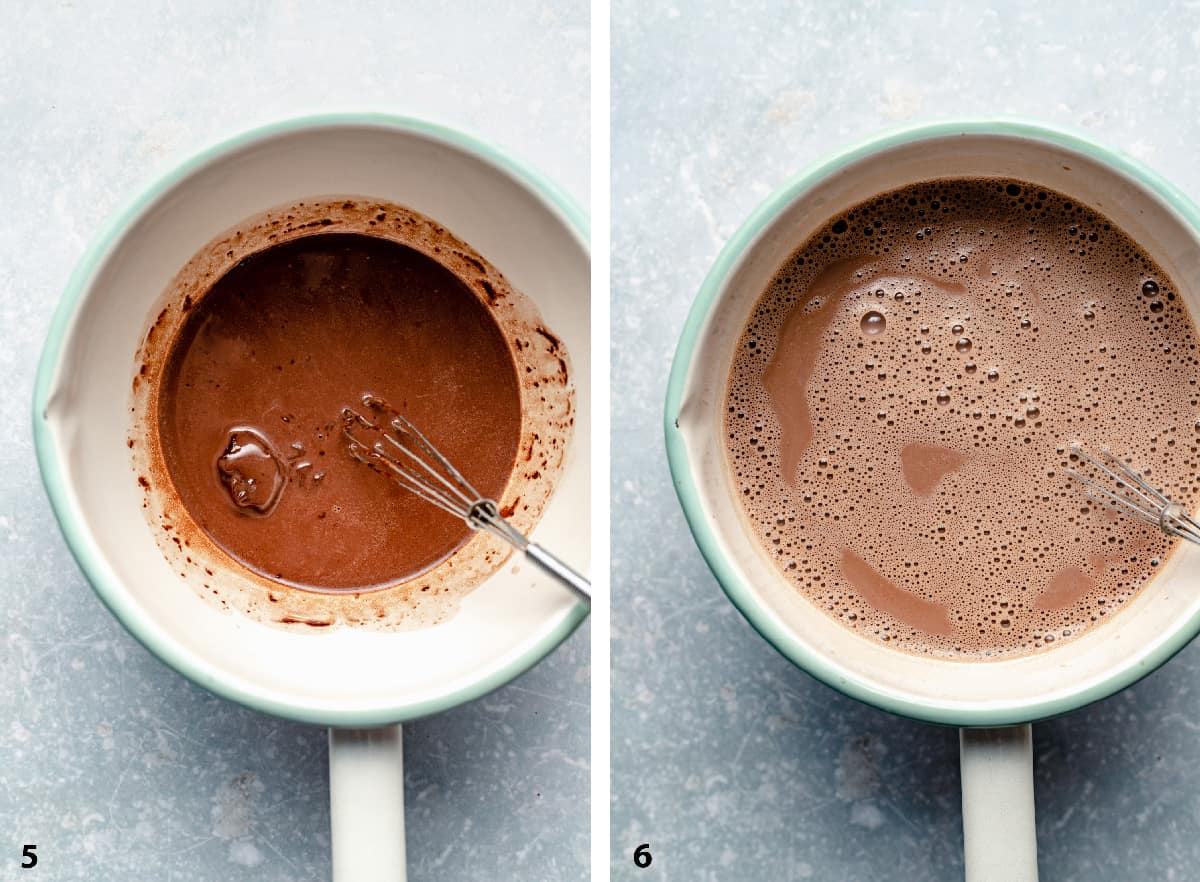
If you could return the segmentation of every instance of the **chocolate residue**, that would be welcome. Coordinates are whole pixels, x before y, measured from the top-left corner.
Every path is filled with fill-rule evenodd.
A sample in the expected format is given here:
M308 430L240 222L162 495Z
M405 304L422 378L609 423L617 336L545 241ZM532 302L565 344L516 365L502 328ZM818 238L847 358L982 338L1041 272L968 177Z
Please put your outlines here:
M315 628L321 628L328 627L335 623L331 621L321 621L304 619L286 615L276 620L281 624L297 624Z

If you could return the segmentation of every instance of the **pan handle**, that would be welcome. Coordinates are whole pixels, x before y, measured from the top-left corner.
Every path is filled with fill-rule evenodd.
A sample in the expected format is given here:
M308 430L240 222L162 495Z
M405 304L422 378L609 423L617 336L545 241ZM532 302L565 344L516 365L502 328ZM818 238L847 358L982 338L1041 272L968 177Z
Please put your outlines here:
M405 882L407 876L405 843L403 755L401 728L399 724L375 729L329 729L330 808L333 882Z
M1032 732L1029 724L1008 727L960 729L960 751L965 874L966 882L1038 882L1034 794Z

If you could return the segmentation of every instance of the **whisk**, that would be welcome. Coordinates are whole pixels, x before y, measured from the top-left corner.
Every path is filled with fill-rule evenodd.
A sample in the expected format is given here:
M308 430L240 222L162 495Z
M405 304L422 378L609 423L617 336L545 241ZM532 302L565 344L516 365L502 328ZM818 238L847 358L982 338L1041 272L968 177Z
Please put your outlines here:
M1067 470L1068 476L1084 484L1089 497L1109 508L1159 528L1164 532L1200 545L1200 525L1181 504L1173 502L1121 459L1106 450L1102 451L1103 463L1076 446L1072 446L1071 451L1111 481L1113 486L1106 486L1073 470Z
M364 409L379 412L383 418L376 422L349 406L343 410L343 430L352 456L391 478L406 489L435 506L463 520L472 529L486 532L520 551L544 572L568 588L585 603L590 603L590 582L581 575L538 544L531 542L502 516L495 501L482 496L414 424L374 396L363 396Z

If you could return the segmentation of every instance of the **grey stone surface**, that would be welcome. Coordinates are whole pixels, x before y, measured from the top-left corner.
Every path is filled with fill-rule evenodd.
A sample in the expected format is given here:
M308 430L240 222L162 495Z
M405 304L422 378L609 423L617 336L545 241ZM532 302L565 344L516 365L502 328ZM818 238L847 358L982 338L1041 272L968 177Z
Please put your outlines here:
M956 732L895 718L847 699L803 675L758 637L725 599L689 537L669 481L662 444L661 417L667 371L688 306L722 244L758 202L799 168L837 146L895 123L957 115L1020 114L1071 125L1149 162L1192 196L1200 197L1197 106L1200 11L1193 3L993 3L659 2L615 0L613 8L613 613L613 879L669 882L761 880L956 880L962 875ZM1200 646L1194 645L1152 677L1107 702L1035 727L1041 874L1047 880L1195 879L1200 872ZM651 870L634 869L631 851L648 840L655 858Z
M34 371L48 322L70 270L98 225L139 187L205 143L268 119L325 109L378 109L431 118L483 135L532 163L588 204L589 9L586 1L430 4L253 2L155 3L19 3L0 1L0 204L5 209L0 252L0 583L0 879L309 882L330 878L325 731L276 720L214 698L164 667L121 629L91 593L63 543L40 485L31 445L29 411ZM410 880L585 879L589 862L589 647L586 626L532 673L481 701L406 727ZM42 862L28 874L17 869L23 843L37 843Z

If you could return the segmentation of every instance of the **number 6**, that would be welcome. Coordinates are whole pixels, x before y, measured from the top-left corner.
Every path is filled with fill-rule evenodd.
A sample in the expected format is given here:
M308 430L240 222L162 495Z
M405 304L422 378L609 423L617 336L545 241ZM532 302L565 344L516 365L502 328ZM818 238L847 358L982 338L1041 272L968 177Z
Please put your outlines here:
M635 866L639 868L648 868L652 863L653 858L649 850L649 843L642 843L635 849L633 857Z

